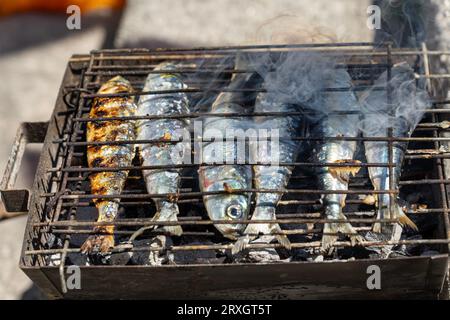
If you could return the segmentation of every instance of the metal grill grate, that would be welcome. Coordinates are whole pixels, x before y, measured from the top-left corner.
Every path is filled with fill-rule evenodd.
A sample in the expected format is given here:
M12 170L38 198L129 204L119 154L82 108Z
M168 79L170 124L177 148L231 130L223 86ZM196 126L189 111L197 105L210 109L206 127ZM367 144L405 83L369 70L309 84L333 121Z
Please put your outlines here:
M231 248L232 243L218 235L211 226L231 222L208 220L201 196L220 192L202 192L198 189L196 172L198 164L164 166L164 168L186 168L178 194L147 194L141 172L145 169L156 169L162 166L141 166L136 159L131 167L111 168L88 168L86 160L86 146L93 145L156 143L170 143L165 140L86 142L86 126L93 97L122 96L126 94L100 95L96 93L101 84L117 74L127 78L136 90L134 96L185 92L193 100L227 91L255 91L248 89L229 89L225 87L230 74L254 72L251 68L244 70L234 69L232 62L237 53L244 52L255 55L265 52L309 51L320 52L337 60L337 68L347 68L353 80L352 90L357 92L372 87L376 78L398 61L409 61L419 70L426 70L418 77L426 79L429 92L433 92L435 82L450 78L450 74L431 74L429 63L450 52L428 51L424 45L422 50L408 49L392 49L389 43L379 46L369 43L341 43L337 44L228 47L212 48L148 50L144 49L104 50L92 51L90 55L76 55L71 58L56 110L51 120L55 123L47 135L44 151L48 153L41 162L34 187L22 261L23 267L48 266L48 257L60 253L60 275L63 280L67 255L79 253L81 243L95 225L116 225L119 229L114 232L121 239L112 252L157 250L167 249L175 251L222 250ZM277 209L277 219L269 222L277 222L284 226L283 234L302 236L302 241L292 241L292 249L319 248L323 223L335 221L324 219L320 209L320 195L327 193L348 193L345 214L358 231L367 231L374 222L396 222L392 219L376 220L374 207L365 205L359 195L390 193L392 197L400 193L391 186L389 191L374 191L364 169L351 181L348 191L324 191L311 184L312 176L302 169L320 166L334 166L387 167L391 176L396 164L392 163L393 143L400 141L409 142L400 183L402 196L415 192L425 194L430 188L434 191L426 208L410 209L409 214L431 221L432 228L427 229L420 239L392 241L366 241L361 246L372 247L383 245L427 245L442 253L448 253L449 233L447 180L443 166L445 159L450 159L450 150L444 149L450 138L441 135L448 129L444 120L448 119L450 101L443 101L434 96L432 109L427 110L423 119L410 138L383 137L317 137L300 135L293 140L303 141L322 140L387 141L390 148L390 163L323 163L299 161L280 165L295 166L290 182ZM109 197L90 194L89 177L90 172L125 170L130 170L126 187L121 195L108 198L121 198L121 206L127 215L110 224L90 221L96 212L92 199ZM142 92L145 78L157 64L166 60L179 62L183 65L175 72L185 76L188 89ZM170 247L135 247L130 240L142 235L144 227L154 225L168 225L181 224L184 230L183 236ZM155 211L150 198L177 196L180 207L179 223L150 221ZM206 112L194 112L181 116L136 116L124 118L96 118L95 121L176 118L187 117L193 119L214 115ZM269 112L265 113L214 114L215 117L243 117L305 114L304 112L292 113ZM212 241L195 244L183 243L183 237L195 237ZM279 244L255 244L249 244L248 248L278 248ZM244 189L235 192L275 192L271 190ZM351 247L350 241L337 241L336 247ZM240 220L243 224L267 222L254 220ZM295 228L300 224L315 224L312 228ZM330 88L325 91L344 91L350 88ZM145 235L153 235L154 231L145 231ZM198 138L193 138L192 143L198 142ZM385 86L374 90L386 90ZM65 284L61 281L63 293ZM232 61L228 65L222 61Z

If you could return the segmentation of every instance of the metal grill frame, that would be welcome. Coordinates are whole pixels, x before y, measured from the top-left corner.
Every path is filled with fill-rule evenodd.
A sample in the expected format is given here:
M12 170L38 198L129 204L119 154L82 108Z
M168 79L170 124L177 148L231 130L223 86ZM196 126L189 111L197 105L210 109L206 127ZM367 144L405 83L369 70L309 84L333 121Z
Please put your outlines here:
M192 284L196 277L200 280L191 297L231 297L253 295L264 298L269 296L308 297L321 297L321 286L325 287L327 295L355 297L363 295L381 297L380 293L365 291L365 267L375 263L391 271L388 292L393 296L407 293L435 297L441 289L447 267L449 233L447 185L450 181L444 177L443 160L450 158L450 154L424 154L406 155L404 159L435 158L437 179L429 179L402 181L400 185L431 184L438 187L441 208L421 210L422 214L439 214L441 222L440 239L390 241L386 242L366 242L366 246L393 244L440 244L443 248L442 255L430 257L410 257L391 260L365 260L325 262L291 262L287 264L248 264L169 266L154 267L148 266L80 266L89 288L79 292L65 289L65 258L69 252L80 252L75 248L69 248L71 234L82 233L72 227L99 225L103 223L76 221L76 208L81 205L79 199L92 199L100 196L81 194L67 194L67 184L78 180L70 175L79 172L79 185L86 178L80 175L84 172L115 170L101 168L76 168L71 165L73 159L84 155L77 154L75 148L86 146L82 124L88 121L83 115L89 111L88 100L100 96L94 93L100 84L98 74L110 77L119 74L145 77L152 65L139 64L134 67L119 65L113 67L102 64L109 59L121 60L156 61L176 58L186 60L202 57L213 57L245 51L310 50L319 51L325 54L386 58L386 63L378 65L389 70L395 57L422 57L426 73L422 75L431 89L433 80L450 78L449 74L430 74L429 57L450 54L450 52L428 51L424 44L421 50L409 49L392 49L389 43L375 49L374 43L340 43L335 44L227 47L187 49L129 49L92 51L90 55L75 55L70 59L49 125L33 189L20 266L49 296L75 298L85 297L143 297L147 294L157 297L182 297L188 295L181 282L161 291L144 287L152 285L152 281L162 284L174 277ZM432 130L433 137L396 138L391 136L370 139L376 141L387 141L391 151L394 141L425 141L434 143L435 150L439 150L440 142L449 142L450 138L439 136L440 115L450 113L450 109L434 108L426 112L431 114L432 123L421 123L416 130ZM60 233L66 234L62 249L41 249L38 242L46 242L47 233L53 227L67 228ZM292 214L281 222L286 223L323 223L331 220L309 216ZM152 222L147 218L133 221L119 221L107 224L144 226L174 224L169 222ZM212 291L207 279L214 276L214 272L228 275L225 279L238 276L239 280L231 284L219 279L217 288ZM230 249L230 245L198 246L174 246L172 250ZM43 256L61 252L61 265L57 267L48 267ZM337 280L323 275L338 272L346 269L351 274L356 272L360 276L347 277ZM395 165L390 151L390 163L360 163L360 167L377 166L388 167L391 176ZM180 219L180 224L197 224L230 223L227 221L212 221L193 219ZM296 162L282 165L323 166L345 166L350 164ZM206 193L196 192L182 192L179 201L191 201ZM169 195L123 194L120 198L146 199ZM98 284L97 276L118 284L110 291ZM118 288L132 284L138 287L135 292L125 296ZM321 242L308 243L293 243L293 248L318 247ZM347 194L375 194L374 190L347 190ZM320 190L287 190L287 192L308 193L325 193ZM380 221L372 218L356 219L349 218L349 222L370 222ZM366 141L367 138L357 137L353 138L335 137L328 139ZM114 250L148 250L148 248L135 248L124 245ZM133 272L128 284L119 277L127 272ZM63 209L68 211L68 221L58 221ZM136 141L132 144L168 142L164 140ZM238 192L274 192L270 190L247 189ZM140 167L114 169L116 170L159 168L155 166ZM155 119L159 116L128 117L128 119ZM239 276L244 267L256 273ZM253 244L249 247L278 247L278 244L264 245ZM260 287L261 295L245 288ZM444 104L450 104L450 101L434 101L434 106ZM393 196L398 192L391 185L388 192ZM351 246L350 242L337 242L337 246ZM408 270L401 268L413 262L415 266ZM241 223L257 223L262 221L241 220ZM188 93L198 92L198 89L183 89ZM177 72L198 72L198 70L186 69ZM296 137L297 140L311 140L311 137ZM194 118L205 114L198 113L187 116ZM365 86L355 86L355 90L365 90ZM135 95L156 93L138 91ZM248 70L230 70L230 72L248 72ZM274 277L286 273L285 279ZM45 215L50 215L52 221L46 221ZM290 290L304 286L306 290ZM279 113L263 113L267 116ZM180 276L173 274L175 268ZM106 118L95 121L113 120ZM237 114L233 116L249 116L242 114ZM109 271L103 275L100 270ZM304 275L311 277L305 281ZM113 70L101 72L108 68Z

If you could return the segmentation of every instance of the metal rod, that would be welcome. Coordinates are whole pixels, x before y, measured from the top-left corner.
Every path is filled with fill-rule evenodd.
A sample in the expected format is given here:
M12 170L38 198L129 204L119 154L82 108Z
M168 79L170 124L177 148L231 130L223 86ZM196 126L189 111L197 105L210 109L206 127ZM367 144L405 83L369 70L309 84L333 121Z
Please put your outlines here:
M327 190L305 189L297 189L275 190L277 189L268 190L250 188L246 189L225 190L198 192L173 193L157 194L124 194L110 195L88 194L79 195L73 194L59 194L57 195L59 199L105 199L103 200L112 199L140 199L163 198L172 199L170 198L198 197L225 194L261 193L275 193L282 194L286 193L297 194L359 194L398 194L399 190ZM51 194L41 194L41 198L56 196Z
M75 227L86 226L103 226L107 225L122 226L167 226L190 225L217 225L240 224L252 224L271 223L290 224L313 223L321 224L333 222L334 223L342 223L346 222L355 223L390 222L398 222L398 219L386 219L364 218L332 219L300 219L295 218L287 219L280 219L252 220L247 219L223 220L200 220L160 221L155 221L151 219L127 219L117 220L110 222L86 221L81 221L73 222L69 221L47 222L37 222L32 224L33 228L48 226L71 226Z
M223 245L192 245L161 247L134 247L130 244L125 245L120 245L113 248L112 253L116 253L120 252L129 251L135 252L140 251L158 251L162 250L179 251L215 250L228 250L232 248L233 244ZM430 244L446 244L450 243L450 240L446 239L424 239L420 240L410 240L388 241L369 241L358 244L358 246L363 247L383 246L390 245ZM49 255L61 253L63 249L49 249L45 250L26 250L24 255ZM322 245L320 241L304 243L292 243L291 246L293 249L302 248L318 248ZM281 244L248 244L245 248L252 249L282 248ZM332 245L334 247L351 247L354 245L349 241L343 241L341 242L337 242ZM73 253L79 253L81 249L75 248L71 249L67 249L68 252Z

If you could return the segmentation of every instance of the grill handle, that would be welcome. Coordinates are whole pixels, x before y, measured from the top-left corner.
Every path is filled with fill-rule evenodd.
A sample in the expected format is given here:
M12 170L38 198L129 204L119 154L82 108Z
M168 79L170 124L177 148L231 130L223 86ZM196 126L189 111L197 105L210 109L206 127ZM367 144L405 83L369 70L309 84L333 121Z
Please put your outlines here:
M0 186L0 190L2 201L7 212L28 212L29 194L29 189L14 189L15 183L20 169L23 156L28 143L43 143L44 141L48 126L48 122L22 122L17 131L15 139ZM0 212L0 220L2 215ZM5 217L8 216L6 212Z

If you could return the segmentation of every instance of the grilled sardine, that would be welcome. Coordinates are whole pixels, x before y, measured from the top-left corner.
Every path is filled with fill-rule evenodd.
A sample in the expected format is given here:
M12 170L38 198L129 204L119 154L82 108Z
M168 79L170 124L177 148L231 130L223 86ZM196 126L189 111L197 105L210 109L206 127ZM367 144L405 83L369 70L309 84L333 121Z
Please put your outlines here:
M134 157L134 146L130 144L118 145L88 145L87 152L88 167L93 168L112 168L130 166ZM126 141L135 140L135 126L134 121L118 120L92 122L87 123L87 142ZM89 118L127 117L135 115L136 107L133 97L98 97L94 99ZM128 175L128 170L95 172L90 175L91 190L93 195L104 195L113 196L121 194ZM99 252L103 253L108 252L114 245L114 225L94 227L94 231L101 234L90 236L80 249L84 253ZM99 213L97 222L113 222L117 216L120 199L105 199L99 198L94 200ZM118 76L111 79L102 85L97 93L101 94L133 93L133 89L128 81L122 77Z
M144 166L158 166L183 164L185 156L190 157L190 136L189 129L190 121L186 118L177 119L176 118L140 120L137 123L137 140L165 140L169 141L188 140L175 143L144 144L140 146L140 153ZM157 221L176 221L179 211L176 200L181 178L180 173L182 169L153 169L143 171L144 180L149 194L173 194L173 196L153 198L157 211L153 219ZM160 116L165 115L185 115L189 113L188 98L184 92L167 94L147 95L141 96L138 106L138 115ZM153 73L148 75L143 91L175 90L187 88L178 74L166 73ZM173 235L182 235L182 228L178 226L166 226L162 229ZM161 63L154 70L175 70L176 66L170 63Z
M256 117L257 127L269 130L278 130L278 135L282 138L278 142L278 150L272 150L271 146L271 142L267 144L267 148L261 148L256 144L252 144L250 148L254 159L258 162L270 164L272 165L253 165L254 181L255 189L284 190L288 183L293 167L287 166L279 166L275 164L271 164L274 156L278 157L277 161L284 163L295 162L300 148L300 143L289 139L298 135L301 123L301 117L297 116L284 116L262 117ZM275 237L285 248L290 249L291 245L286 235L281 235L282 231L278 223L269 223L265 224L249 224L244 232L244 236L239 239L235 244L232 253L236 253L244 249L247 243L258 235L269 235L274 233L278 235L274 236L263 237L264 240L269 242ZM282 196L282 193L268 193L256 192L256 205L251 220L273 220L277 218L275 214L277 205ZM294 105L274 101L265 93L260 93L257 97L254 110L256 113L263 112L298 112L298 107ZM271 153L278 152L277 156Z
M210 142L203 142L203 162L207 164L217 163L216 165L204 166L199 167L199 183L201 191L205 192L218 191L226 191L230 193L203 196L205 206L211 220L230 220L230 224L216 224L215 226L226 238L235 239L245 228L245 224L231 224L233 220L247 219L250 206L250 193L233 193L233 190L251 188L252 182L252 175L251 166L247 164L238 164L237 145L234 141L214 140ZM244 118L215 117L211 116L205 120L203 128L203 140L209 140L212 132L217 131L225 139L227 129L234 130L244 130L248 127ZM221 92L209 111L215 113L242 113L247 111L242 105L245 99L252 99L237 92ZM247 74L235 74L232 79L228 89L240 89L248 87L252 82L252 76ZM217 162L215 150L223 153L223 158ZM225 163L225 159L232 159L231 163Z
M415 128L416 120L411 120L411 114L404 114L403 107L412 103L411 98L419 93L415 85L414 72L407 63L399 63L392 68L391 80L390 85L392 89L392 101L388 105L386 91L370 91L361 98L365 113L363 124L363 133L365 137L388 137L388 127L392 126L392 137L410 137ZM387 193L375 195L377 210L377 219L399 219L399 224L417 230L417 226L409 219L398 204L397 197L393 195L393 200L391 204L391 196ZM389 163L388 141L365 141L364 145L367 162L378 163ZM392 186L394 190L398 190L402 164L408 142L393 142L392 162L396 165L393 169ZM368 170L371 181L375 190L388 191L390 188L389 167L369 167ZM420 110L424 109L424 100L416 98L415 102L417 106L414 111L419 113L412 118L421 117ZM385 71L375 83L376 86L384 86L387 81L387 75ZM383 229L387 229L385 233L392 237L394 233L393 225L386 224ZM373 232L382 232L382 224L376 222L373 227Z
M356 147L356 141L328 140L315 143L313 162L344 164L349 162L349 166L317 167L316 171L319 189L326 191L347 191L350 175L355 175L359 170L359 166L353 166ZM359 115L354 113L343 114L338 111L359 112L358 102L353 92L349 91L341 92L328 92L323 95L322 110L324 115L313 127L310 135L320 137L356 137L359 132L358 127ZM357 233L350 223L342 222L325 223L322 240L322 250L326 252L332 251L332 246L338 238L337 233L347 234L354 244L364 240ZM346 218L342 211L345 204L346 194L328 193L321 195L326 219L345 220ZM337 69L327 78L328 88L343 88L352 86L349 74L344 69Z

